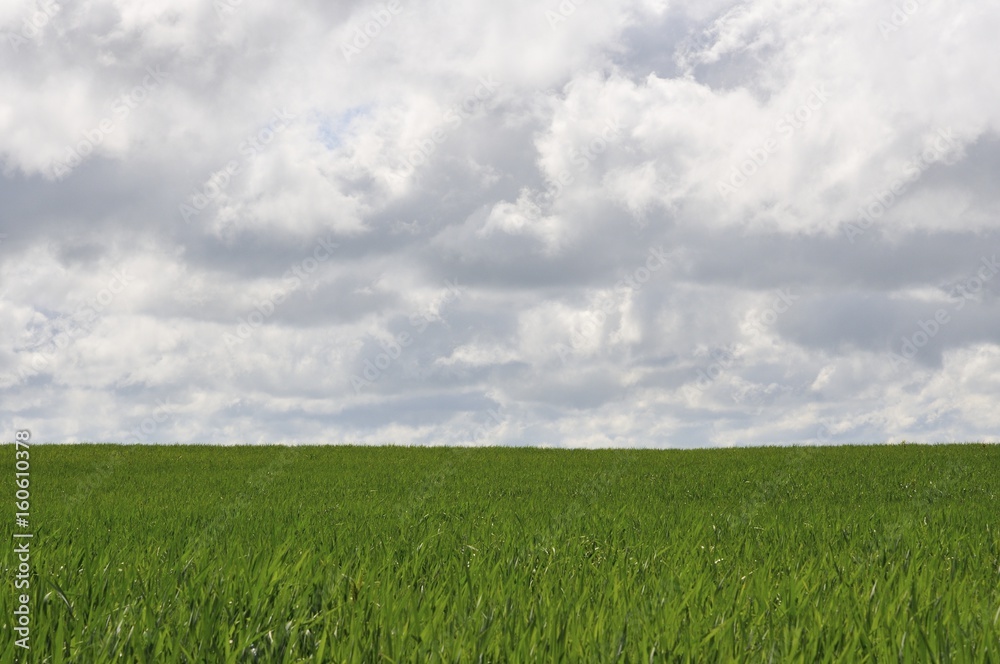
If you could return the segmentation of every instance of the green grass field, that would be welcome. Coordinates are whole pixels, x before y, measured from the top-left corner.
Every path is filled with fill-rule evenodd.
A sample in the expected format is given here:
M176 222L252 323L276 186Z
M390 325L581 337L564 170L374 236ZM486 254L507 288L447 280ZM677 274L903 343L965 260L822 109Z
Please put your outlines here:
M5 546L1 662L287 662L716 661L833 662L1000 661L1000 446L973 445L739 449L690 451L565 451L533 449L31 446L32 650L26 659L11 643L15 557ZM3 535L12 542L14 449L5 444L4 494L10 500Z

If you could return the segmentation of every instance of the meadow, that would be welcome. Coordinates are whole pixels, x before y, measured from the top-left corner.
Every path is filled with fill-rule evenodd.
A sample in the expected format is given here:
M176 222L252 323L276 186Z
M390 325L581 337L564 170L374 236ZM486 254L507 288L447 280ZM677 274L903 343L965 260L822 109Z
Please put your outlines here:
M6 644L12 640L14 554L5 545L1 662L729 662L1000 662L1000 446L970 445L570 451L522 448L218 447L197 446L33 445L31 449L32 525L32 631L30 656ZM9 543L13 532L13 445L4 445L3 495L10 499L3 535Z

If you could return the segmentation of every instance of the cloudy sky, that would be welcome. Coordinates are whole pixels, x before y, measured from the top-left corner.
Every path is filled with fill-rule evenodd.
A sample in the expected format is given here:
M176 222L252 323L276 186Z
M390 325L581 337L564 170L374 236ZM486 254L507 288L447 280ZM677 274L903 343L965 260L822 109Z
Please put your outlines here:
M651 0L299 2L86 0L11 0L0 4L0 419L6 432L28 427L37 441L371 443L685 447L777 443L997 440L1000 430L1000 188L1000 78L994 75L1000 7L990 3Z

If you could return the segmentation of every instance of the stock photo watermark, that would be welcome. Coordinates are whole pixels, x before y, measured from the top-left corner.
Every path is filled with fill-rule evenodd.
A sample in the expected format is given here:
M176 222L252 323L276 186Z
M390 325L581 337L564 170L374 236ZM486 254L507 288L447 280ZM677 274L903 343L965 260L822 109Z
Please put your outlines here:
M957 146L952 130L949 128L937 131L934 140L925 150L905 164L901 174L895 178L885 187L872 193L866 202L858 208L858 220L854 223L847 224L844 229L847 238L852 244L860 236L866 233L898 200L906 192L909 185L918 179L929 168L934 164L940 162L950 165L956 162L948 157L956 151Z
M564 23L575 14L579 7L587 2L587 0L562 0L554 10L545 10L545 17L550 27L554 31L560 25Z
M717 380L733 367L743 349L741 343L729 346L717 348L709 352L709 357L713 360L707 366L697 369L695 382L685 385L683 390L685 398L690 402L696 401L699 395L708 391Z
M364 359L361 374L351 374L350 382L356 396L365 388L371 386L381 378L384 374L402 355L404 349L412 345L415 339L409 332L404 331L394 335L390 335L388 340L379 337L378 342L383 351ZM422 335L433 321L441 319L437 312L443 305L459 300L463 290L456 280L445 279L446 288L443 298L433 306L411 314L409 318L410 325L416 335Z
M282 286L275 288L262 298L255 302L253 311L237 319L235 334L226 333L222 339L229 349L250 339L256 329L262 327L267 319L274 315L282 303L284 303L289 295L301 288L309 281L323 263L329 260L340 245L329 237L317 239L311 255L307 256L290 267L282 276Z
M472 433L472 440L473 444L478 444L485 440L498 426L502 426L505 421L499 411L495 409L488 409L486 412L487 416L486 421L474 429Z
M96 463L83 477L69 498L63 500L67 508L71 508L84 502L90 498L96 490L106 482L121 465L123 457L122 453L117 450L107 457L107 462ZM172 418L176 416L176 408L166 400L157 399L153 410L134 427L123 440L123 444L142 444L150 441L153 434Z
M210 175L206 182L188 197L188 203L180 203L178 210L185 223L189 223L225 192L235 176L240 173L242 168L263 152L279 133L286 129L297 116L290 113L285 109L273 109L273 115L263 128L254 133L249 134L237 147L239 158L235 157L228 160L224 166Z
M699 395L706 392L735 365L740 356L746 352L747 346L742 342L712 350L709 355L713 361L707 366L696 370L694 382L685 385L682 392L689 403L696 401ZM784 287L777 290L768 296L766 303L761 309L749 312L741 326L742 333L751 337L758 337L767 333L777 322L781 316L791 310L800 299L790 288ZM732 388L730 395L734 402L740 405L756 406L758 416L762 411L766 400L783 391L780 386L773 384L763 386L748 382L736 376L729 381Z
M570 152L570 160L580 174L584 173L599 156L604 153L621 132L621 125L618 117L605 122L602 131L581 148L573 148ZM550 203L562 195L565 187L573 183L575 178L572 172L568 169L563 169L553 178L546 178L547 187L544 198Z
M7 34L7 40L15 53L19 51L21 47L39 38L54 17L61 11L62 7L58 2L50 1L42 4L29 16L22 19L21 28L18 32L11 32Z
M723 200L744 186L797 131L803 128L825 104L830 98L823 84L812 87L806 100L795 109L780 118L767 138L758 146L747 150L747 158L732 167L728 178L717 181L717 190Z
M437 149L448 140L449 132L459 128L465 120L471 117L479 105L490 99L502 84L490 76L479 77L477 87L460 102L453 105L442 115L442 121L448 125L448 131L441 127L437 127L429 135L402 151L402 159L392 165L391 176L397 179L404 179L409 176L419 167L428 162Z
M740 406L754 409L753 415L758 416L764 411L765 407L771 404L780 395L787 392L788 388L773 382L766 384L753 383L735 375L730 381L731 395L733 402Z
M887 18L880 19L877 25L882 36L883 40L887 40L890 35L900 30L922 6L921 0L904 0L903 2L899 2L892 5L892 11Z
M616 301L611 296L602 299L596 308L587 312L582 327L573 329L570 336L570 345L557 343L554 350L564 364L568 362L569 358L580 351L584 346L589 335L600 332L607 320L618 308ZM616 292L639 292L649 282L653 275L667 265L669 257L662 246L650 248L644 264L634 269L613 285Z
M920 352L925 347L953 320L952 313L961 311L969 301L975 299L982 291L986 284L993 280L1000 271L1000 265L995 254L991 257L983 257L975 273L952 288L949 294L949 300L951 304L951 312L944 308L937 309L932 316L917 321L915 330L901 337L899 351L890 351L889 360L892 369L898 370L914 360Z
M13 586L16 591L13 614L13 630L17 635L15 646L26 650L30 649L31 621L31 597L28 593L31 589L31 549L30 544L33 537L30 522L31 477L30 472L30 447L31 433L27 430L18 430L15 434L15 528L13 535L15 542L13 549L16 559L15 577Z
M213 0L213 6L216 12L217 16L221 19L234 14L244 4L244 0Z
M138 443L148 441L153 434L174 415L174 409L170 403L165 400L157 399L155 402L155 406L151 414L143 418L138 425L131 430L125 439L126 443L131 442Z
M128 268L112 269L111 276L104 288L97 292L95 296L80 303L71 314L63 314L49 323L46 334L40 339L34 339L28 349L31 353L30 360L17 370L17 381L22 382L47 370L60 351L68 347L72 340L79 335L91 333L104 312L130 284L135 277L128 274Z
M749 312L741 327L741 332L755 338L767 334L777 322L783 314L787 313L799 300L801 296L794 294L791 288L786 287L778 289L768 296L767 304L762 309ZM767 404L787 389L775 383L764 385L749 382L735 376L730 382L732 389L731 396L734 402L740 405L756 407L755 415L760 415ZM705 378L710 376L706 373L699 376L695 388L701 390Z
M150 96L168 77L158 66L145 68L146 74L138 85L122 92L111 103L112 116L103 118L95 127L84 132L81 138L74 144L64 148L62 158L53 159L47 170L49 176L56 180L63 178L78 166L102 144L107 137L115 131L119 124L147 102Z
M403 9L402 3L398 0L390 0L389 2L378 6L370 14L370 18L362 24L355 27L353 35L349 42L342 44L341 49L345 62L349 63L371 44L380 37L383 31L393 22L394 18L402 13Z
M745 333L749 332L755 335L762 334L774 325L782 315L791 309L799 299L799 296L794 294L790 288L780 288L770 298L769 304L762 311L749 314L746 323L742 326Z

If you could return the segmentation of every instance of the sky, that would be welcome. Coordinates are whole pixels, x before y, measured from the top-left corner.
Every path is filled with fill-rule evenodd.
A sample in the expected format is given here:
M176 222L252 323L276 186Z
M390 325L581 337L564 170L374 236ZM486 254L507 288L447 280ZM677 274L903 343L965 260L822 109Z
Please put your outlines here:
M661 0L293 2L90 0L10 0L0 4L0 415L3 431L30 428L33 440L50 442L530 445L558 447L674 447L997 440L1000 429L1000 78L994 75L1000 6L990 3Z

